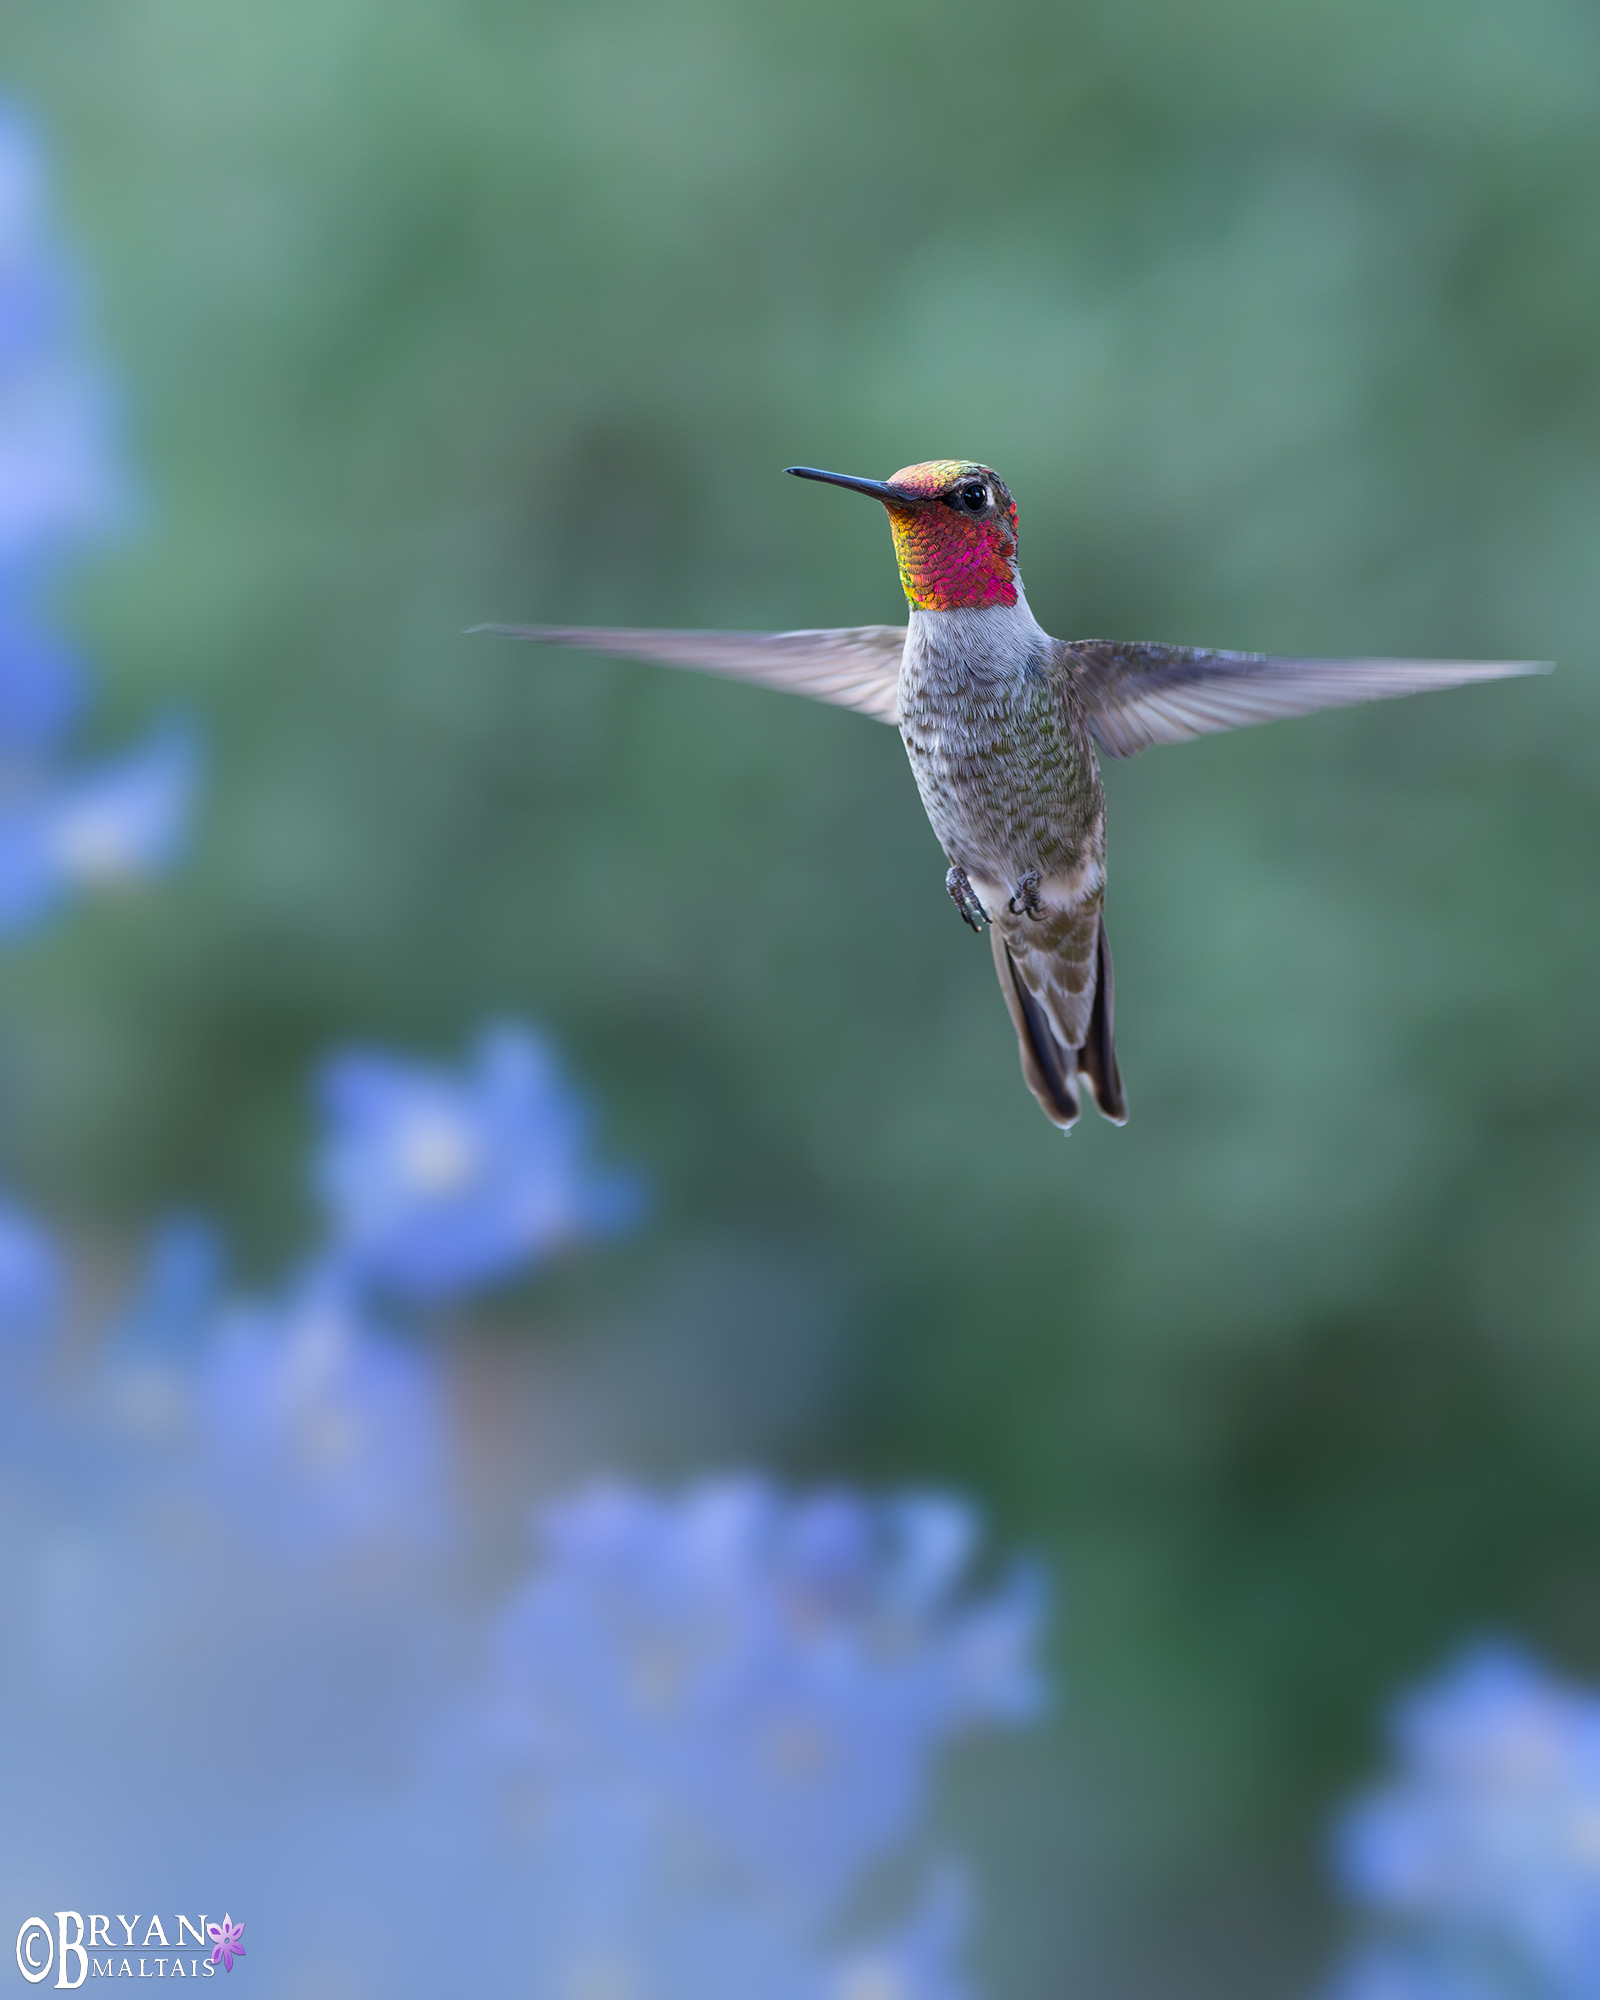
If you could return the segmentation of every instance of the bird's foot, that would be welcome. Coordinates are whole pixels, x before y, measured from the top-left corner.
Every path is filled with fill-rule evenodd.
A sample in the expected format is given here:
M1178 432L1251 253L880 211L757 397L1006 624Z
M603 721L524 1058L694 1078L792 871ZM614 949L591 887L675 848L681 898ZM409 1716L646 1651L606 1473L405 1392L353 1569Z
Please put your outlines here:
M991 921L987 911L973 889L964 869L958 866L951 866L946 875L946 888L965 922L976 932L981 933Z
M1008 903L1008 910L1013 915L1024 914L1031 919L1038 920L1043 916L1044 910L1041 898L1042 877L1040 871L1033 869L1024 874L1020 879Z

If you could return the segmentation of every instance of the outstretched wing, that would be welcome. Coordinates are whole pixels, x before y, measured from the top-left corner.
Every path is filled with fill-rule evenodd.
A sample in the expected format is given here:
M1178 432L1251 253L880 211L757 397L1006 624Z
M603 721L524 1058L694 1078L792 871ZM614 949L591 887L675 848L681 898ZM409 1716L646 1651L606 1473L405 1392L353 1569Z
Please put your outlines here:
M1550 663L1281 658L1261 654L1194 649L1149 642L1071 641L1089 726L1097 742L1110 756L1126 758L1150 746L1370 700L1409 695L1479 681L1548 672Z
M839 705L891 724L897 723L897 685L907 628L882 626L773 633L492 625L475 626L474 631L583 649L737 679Z

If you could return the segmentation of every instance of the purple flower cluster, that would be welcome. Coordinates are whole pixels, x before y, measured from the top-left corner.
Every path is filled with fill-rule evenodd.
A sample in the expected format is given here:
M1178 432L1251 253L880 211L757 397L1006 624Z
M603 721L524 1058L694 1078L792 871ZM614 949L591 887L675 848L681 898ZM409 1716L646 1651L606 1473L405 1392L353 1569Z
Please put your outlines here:
M1399 1772L1351 1808L1336 1830L1335 1859L1342 1886L1382 1936L1362 1947L1333 1990L1338 2000L1511 2000L1586 2000L1600 1989L1600 1694L1558 1680L1521 1649L1488 1644L1468 1651L1435 1682L1400 1702L1391 1725Z
M539 1517L540 1560L499 1621L481 1745L530 1826L529 1874L543 1959L539 1994L586 1990L604 1968L618 1990L677 2000L727 1994L955 2000L966 1991L959 1967L965 1899L955 1870L939 1868L909 1918L877 1939L841 1944L836 1931L852 1900L916 1833L937 1753L974 1727L1027 1720L1041 1704L1034 1654L1043 1610L1038 1578L1022 1570L980 1594L969 1583L977 1532L970 1509L944 1495L873 1502L839 1490L789 1498L764 1479L710 1481L674 1499L615 1484L580 1492Z

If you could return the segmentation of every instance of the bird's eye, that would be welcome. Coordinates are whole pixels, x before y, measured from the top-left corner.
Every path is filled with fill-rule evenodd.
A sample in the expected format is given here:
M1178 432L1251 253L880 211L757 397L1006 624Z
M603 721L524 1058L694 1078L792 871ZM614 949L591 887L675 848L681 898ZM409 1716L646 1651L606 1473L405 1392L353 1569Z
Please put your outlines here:
M980 482L972 482L957 489L957 500L964 509L973 513L983 512L989 502L989 493L986 485Z

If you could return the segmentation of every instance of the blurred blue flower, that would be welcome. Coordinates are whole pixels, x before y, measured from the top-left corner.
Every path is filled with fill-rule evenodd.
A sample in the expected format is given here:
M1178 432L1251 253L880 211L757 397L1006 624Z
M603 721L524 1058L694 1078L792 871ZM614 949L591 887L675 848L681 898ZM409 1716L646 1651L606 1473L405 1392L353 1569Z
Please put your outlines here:
M0 783L13 778L62 742L79 719L86 704L86 681L78 658L45 630L34 592L0 578Z
M1431 1948L1389 1941L1365 1946L1353 1952L1332 1982L1323 1990L1322 2000L1526 2000L1530 1990L1511 1968L1490 1963L1433 1944Z
M152 732L140 745L78 773L58 787L44 816L45 840L52 863L64 883L86 887L114 887L146 878L170 865L187 831L198 773L198 747L193 730L181 721L169 721Z
M30 116L15 102L0 101L0 365L17 363L39 353L56 353L73 328L73 303L65 264L50 228L45 151L39 130Z
M0 575L52 561L69 547L104 531L121 512L125 496L114 447L113 411L106 384L86 356L77 289L50 228L42 147L33 124L13 106L0 105Z
M963 1876L945 1865L904 1920L865 1938L840 1937L841 1918L916 1835L935 1756L955 1737L986 1723L1023 1721L1041 1701L1033 1658L1043 1610L1038 1579L1022 1570L981 1589L973 1580L977 1527L969 1508L941 1494L872 1501L842 1490L790 1496L764 1478L710 1480L672 1497L613 1482L577 1491L540 1512L536 1570L503 1611L492 1645L490 1687L468 1746L522 1834L523 1874L514 1895L533 1943L528 1990L538 2000L613 1991L636 2000L971 2000L961 1963L969 1903Z
M876 1503L835 1491L790 1500L765 1480L710 1481L673 1500L616 1484L589 1489L541 1516L542 1563L505 1611L496 1639L488 1734L497 1754L526 1772L536 1797L582 1795L647 1801L666 1845L737 1897L754 1900L808 1930L827 1920L863 1877L916 1829L934 1754L955 1736L983 1723L1020 1721L1038 1708L1033 1657L1043 1610L1037 1579L1024 1571L975 1596L967 1579L975 1532L967 1509L942 1496Z
M564 1790L545 1803L514 1898L528 1955L518 1971L530 2000L566 2000L572 1995L627 1996L627 2000L825 2000L821 1967L805 1939L750 1899L736 1898L676 1867L646 1803L579 1787Z
M163 1449L188 1435L193 1425L197 1376L202 1350L223 1319L222 1281L226 1258L218 1229L198 1215L175 1215L151 1231L130 1297L107 1327L99 1358L98 1378L105 1409L124 1440L142 1440Z
M566 1245L625 1226L639 1211L641 1190L633 1176L594 1173L585 1162L589 1117L546 1040L524 1028L507 1024L484 1032L464 1072L450 1072L373 1051L352 1050L326 1064L319 1089L327 1127L316 1165L316 1183L329 1217L330 1253L360 1279L413 1301L440 1303L523 1272Z
M1395 1712L1392 1736L1401 1767L1397 1776L1348 1811L1336 1834L1336 1862L1342 1883L1355 1902L1424 1943L1445 1947L1447 1959L1518 1967L1515 1989L1574 1996L1600 1992L1600 1695L1556 1680L1526 1653L1505 1644L1470 1649L1433 1684L1404 1699Z
M201 1336L215 1327L227 1259L223 1239L215 1224L202 1215L179 1211L152 1228L145 1245L143 1261L130 1299L114 1326L111 1343L116 1347L166 1353L195 1349Z
M18 934L52 913L69 891L141 880L167 866L187 829L196 775L195 745L188 729L171 724L134 749L73 774L52 762L85 706L85 682L77 661L51 634L44 600L63 557L111 527L124 508L109 392L86 352L79 291L50 227L42 150L33 126L18 110L0 103L0 936Z
M159 728L135 749L71 775L52 777L0 805L0 936L19 933L42 919L73 889L111 890L137 883L161 871L173 860L187 830L196 786L198 755L192 730L173 721Z
M435 1538L446 1521L444 1412L438 1369L422 1351L371 1322L337 1274L313 1269L296 1281L279 1302L237 1306L226 1314L198 1370L196 1405L212 1490L256 1539L292 1554L321 1554L368 1541Z
M968 1896L964 1877L947 1866L936 1875L909 1919L889 1935L847 1952L834 1968L827 1989L827 2000L972 2000L960 1961L968 1922Z
M64 1287L62 1261L56 1244L44 1228L24 1210L0 1198L0 1340L30 1339L46 1331L60 1307Z

